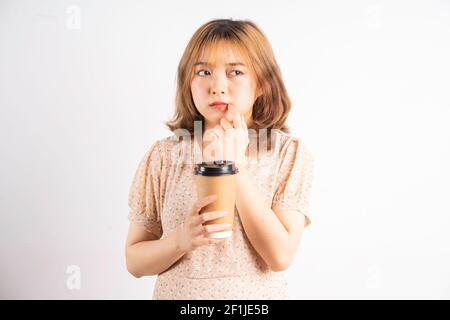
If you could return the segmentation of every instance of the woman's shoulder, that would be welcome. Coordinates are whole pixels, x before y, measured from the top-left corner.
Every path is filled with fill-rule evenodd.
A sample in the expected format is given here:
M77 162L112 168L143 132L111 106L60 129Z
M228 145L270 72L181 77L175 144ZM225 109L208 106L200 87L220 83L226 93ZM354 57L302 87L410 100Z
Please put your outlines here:
M172 133L171 135L156 139L151 145L150 150L147 152L156 154L159 159L164 162L169 162L173 159L177 159L184 150L185 147L182 147L183 139L178 136Z
M179 144L179 139L175 134L171 134L171 135L160 138L155 140L154 145L157 145L158 148L163 150L165 151L168 149L172 148L177 145Z
M293 134L282 131L278 129L272 129L272 138L275 144L276 153L282 158L289 156L295 156L295 154L303 154L309 156L307 157L312 157L312 153L308 143L302 138Z
M295 134L285 132L279 129L272 129L271 131L272 137L273 142L274 140L276 147L277 145L280 150L287 148L291 148L296 145L298 147L304 144L304 141L299 136L293 135Z
M295 139L299 139L291 133L286 132L279 129L272 129L271 132L271 134L284 143L291 140Z

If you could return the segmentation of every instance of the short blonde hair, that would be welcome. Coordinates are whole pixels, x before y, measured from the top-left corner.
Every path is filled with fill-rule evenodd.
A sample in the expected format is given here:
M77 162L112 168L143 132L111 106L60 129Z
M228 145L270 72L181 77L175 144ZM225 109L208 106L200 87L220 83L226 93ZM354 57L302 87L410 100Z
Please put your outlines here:
M274 56L272 48L268 40L261 30L252 21L244 20L218 19L207 22L196 31L190 40L179 63L177 73L177 84L175 104L175 113L172 119L166 122L170 130L185 129L194 134L194 121L205 121L195 106L191 91L191 83L194 76L194 68L205 49L216 47L219 42L225 41L233 46L246 59L257 82L257 87L261 90L261 94L255 101L252 112L252 130L266 129L270 137L270 129L278 129L289 134L289 129L285 123L291 108L291 103L281 76L281 72ZM269 150L271 144L269 139Z

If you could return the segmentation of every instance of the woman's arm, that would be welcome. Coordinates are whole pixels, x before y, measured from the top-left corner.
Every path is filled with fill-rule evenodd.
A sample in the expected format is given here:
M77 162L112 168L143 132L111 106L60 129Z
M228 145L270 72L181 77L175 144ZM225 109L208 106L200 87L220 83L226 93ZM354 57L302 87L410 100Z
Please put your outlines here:
M221 211L216 211L204 212L200 214L200 210L217 199L217 195L210 195L196 201L185 217L184 223L175 229L162 239L160 239L140 226L130 222L127 241L126 242L126 262L128 271L137 278L147 275L154 275L162 273L170 267L185 254L200 246L222 242L226 239L211 239L207 238L208 233L222 231L229 228L230 224L224 224L204 225L204 223L227 215L227 212Z
M245 167L246 159L246 151L249 144L249 135L245 117L236 110L234 106L230 105L226 114L221 118L220 123L213 128L216 134L214 142L217 150L224 150L226 159L234 159L238 167L236 205L245 231L251 243L255 249L273 271L282 271L289 266L295 255L305 224L305 216L293 210L271 210L271 204L265 203L264 199L255 182Z
M140 226L130 223L126 245L126 262L128 271L134 276L138 278L142 276L151 275L156 275L166 270L183 256L186 253L180 247L177 242L177 234L178 230L175 230L164 238L159 239L154 235L148 232Z
M240 218L247 236L255 249L273 271L281 271L287 269L294 257L301 238L305 222L305 216L296 212L282 212L277 210L274 212L271 208L270 204L265 203L264 199L251 176L244 166L240 165L236 180L237 184L236 203Z

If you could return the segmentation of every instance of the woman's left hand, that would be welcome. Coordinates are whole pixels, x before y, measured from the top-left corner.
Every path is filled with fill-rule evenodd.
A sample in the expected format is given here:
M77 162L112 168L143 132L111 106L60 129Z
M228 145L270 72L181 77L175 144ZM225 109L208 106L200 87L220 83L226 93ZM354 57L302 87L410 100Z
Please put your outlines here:
M227 111L221 119L219 124L214 127L214 131L216 135L214 142L218 144L219 149L223 151L224 160L230 160L235 162L238 167L246 164L246 152L249 144L248 129L244 116L237 111L234 106L229 106Z

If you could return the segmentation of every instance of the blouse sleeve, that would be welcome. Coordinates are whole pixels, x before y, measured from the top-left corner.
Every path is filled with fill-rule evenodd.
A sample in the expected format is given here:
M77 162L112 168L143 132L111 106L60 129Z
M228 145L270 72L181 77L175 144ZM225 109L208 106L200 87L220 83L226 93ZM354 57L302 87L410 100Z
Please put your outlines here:
M311 223L311 219L309 209L309 204L313 175L314 160L309 148L297 139L293 139L288 142L287 146L280 156L283 157L281 163L277 180L277 186L272 203L272 208L278 207L281 210L291 210L296 211L305 215L306 221L305 227Z
M128 204L130 210L128 217L129 221L138 225L145 227L144 229L160 238L162 235L162 228L160 216L160 178L162 162L158 143L156 141L140 162L136 171L129 191Z

